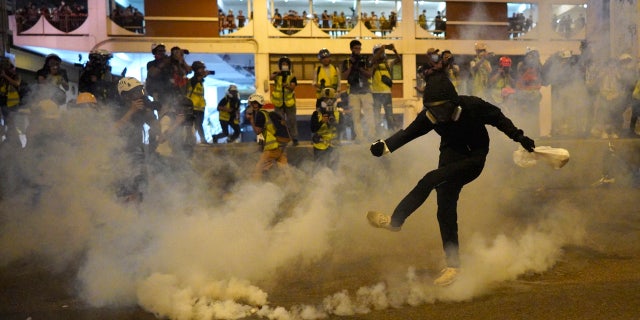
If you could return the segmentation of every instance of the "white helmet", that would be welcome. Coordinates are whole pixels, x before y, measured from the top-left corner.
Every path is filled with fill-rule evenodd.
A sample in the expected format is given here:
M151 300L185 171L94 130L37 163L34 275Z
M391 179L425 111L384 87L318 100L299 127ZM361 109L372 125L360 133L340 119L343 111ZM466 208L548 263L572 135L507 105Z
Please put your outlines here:
M127 92L135 88L143 85L139 80L133 77L125 77L121 79L120 79L117 86L119 95L120 94L124 93L122 92Z
M255 94L250 95L248 99L248 102L257 102L260 106L264 105L264 98L262 95L254 93Z
M377 44L375 45L374 46L372 52L374 54L375 54L377 50L382 48L385 46L382 44Z

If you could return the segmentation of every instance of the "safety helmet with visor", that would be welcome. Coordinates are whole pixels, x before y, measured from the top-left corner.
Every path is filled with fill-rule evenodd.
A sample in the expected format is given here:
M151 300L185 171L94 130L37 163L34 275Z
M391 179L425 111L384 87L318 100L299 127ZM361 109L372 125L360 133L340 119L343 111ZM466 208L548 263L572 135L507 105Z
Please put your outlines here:
M324 48L322 48L318 53L318 58L319 60L330 57L331 55L330 51L328 49Z
M255 93L251 95L250 95L248 99L249 104L250 103L254 102L260 105L260 106L264 105L265 101L263 96L259 94Z
M117 86L119 94L125 99L130 100L135 100L140 99L146 95L143 84L137 79L133 77L125 77L120 79Z

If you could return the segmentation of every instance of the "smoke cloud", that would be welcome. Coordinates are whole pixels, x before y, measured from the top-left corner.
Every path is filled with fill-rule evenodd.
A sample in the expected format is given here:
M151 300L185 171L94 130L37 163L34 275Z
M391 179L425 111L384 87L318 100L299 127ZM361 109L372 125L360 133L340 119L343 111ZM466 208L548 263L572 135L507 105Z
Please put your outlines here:
M382 159L371 157L364 146L344 146L341 151L341 167L335 172L328 169L313 171L311 163L303 162L293 170L292 181L251 182L247 171L258 157L250 151L234 157L201 153L190 163L179 158L182 168L166 164L153 170L145 200L138 206L120 203L114 195L113 182L129 173L125 162L117 153L122 144L110 129L111 117L105 112L87 111L67 113L61 120L67 124L30 140L28 148L2 154L2 187L0 247L2 266L36 257L50 266L52 273L77 268L78 295L86 302L97 307L138 305L159 317L174 319L238 319L251 315L271 319L317 319L360 314L445 301L468 300L491 291L496 284L529 273L545 272L560 259L563 245L581 242L584 231L580 213L570 206L548 206L536 214L522 207L528 215L511 215L504 202L519 200L508 192L511 183L487 192L487 187L517 168L508 158L516 145L498 137L496 149L484 174L463 192L460 205L461 257L464 267L458 281L446 289L431 284L443 262L435 214L435 202L431 198L410 218L400 234L370 228L364 219L367 209L389 213L414 183L437 163L437 136L428 135ZM283 286L305 280L316 287L310 296L298 291L283 299ZM536 170L518 174L524 179Z

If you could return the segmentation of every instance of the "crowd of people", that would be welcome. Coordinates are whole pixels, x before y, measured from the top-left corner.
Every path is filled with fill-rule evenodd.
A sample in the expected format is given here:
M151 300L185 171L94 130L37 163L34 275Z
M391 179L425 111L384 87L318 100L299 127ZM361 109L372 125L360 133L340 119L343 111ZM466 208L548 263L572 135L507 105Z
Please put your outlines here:
M41 17L43 17L56 28L64 32L69 32L74 30L81 26L88 17L87 1L72 1L69 3L62 1L39 1L38 3L30 2L21 8L16 8L15 15L18 32L26 31L36 24Z
M126 7L116 4L111 12L110 16L111 20L120 26L130 31L141 34L144 33L144 17L143 13L136 8L131 5Z
M614 139L622 135L638 138L634 127L640 111L640 73L634 59L627 53L606 61L598 61L586 41L579 56L562 49L542 63L538 50L527 47L523 59L516 64L507 56L495 57L481 41L475 44L476 55L469 64L470 78L466 84L461 80L455 54L449 50L429 49L426 53L426 61L416 69L425 85L416 87L422 94L422 109L405 129L394 119L391 93L393 84L392 67L402 59L393 44L376 44L370 53L364 53L359 39L349 42L350 57L334 64L331 52L324 47L317 52L318 63L313 82L316 92L316 108L309 120L313 158L318 168L329 168L335 170L339 167L341 141L353 139L356 145L370 144L371 155L378 157L390 154L419 137L433 131L441 136L439 168L429 171L398 204L391 216L373 210L367 217L372 226L398 232L410 215L422 205L432 191L436 192L438 205L437 214L447 266L435 281L436 285L447 286L456 280L460 269L457 217L457 202L463 187L481 175L489 150L489 136L485 126L494 126L529 152L534 152L538 123L541 86L551 86L553 112L552 133L554 137L592 137ZM187 62L188 49L157 43L152 46L145 83L134 77L112 75L109 65L110 52L103 50L92 51L80 77L78 98L68 101L69 80L58 55L47 55L33 87L25 86L9 59L0 60L0 93L2 109L3 138L0 147L2 154L19 154L20 150L39 151L50 142L64 139L60 132L74 127L61 125L70 110L81 110L85 115L108 114L110 131L122 141L115 153L123 166L112 182L113 194L124 203L142 203L151 175L167 168L179 168L192 157L195 142L209 143L202 126L206 106L204 81L211 73L202 61ZM261 148L250 176L258 182L275 168L286 177L291 175L287 147L299 144L296 96L297 78L292 60L282 55L270 77L274 87L269 98L257 92L247 97L249 107L241 114L239 89L236 85L229 85L223 98L216 103L222 131L211 138L213 144L226 137L226 143L236 142L240 134L240 121L249 123ZM622 112L631 107L631 124L623 128ZM347 80L348 91L341 91L341 79ZM344 136L345 128L353 128L352 138ZM105 132L91 132L88 137L100 135ZM106 130L98 125L94 130ZM387 139L376 139L387 134Z

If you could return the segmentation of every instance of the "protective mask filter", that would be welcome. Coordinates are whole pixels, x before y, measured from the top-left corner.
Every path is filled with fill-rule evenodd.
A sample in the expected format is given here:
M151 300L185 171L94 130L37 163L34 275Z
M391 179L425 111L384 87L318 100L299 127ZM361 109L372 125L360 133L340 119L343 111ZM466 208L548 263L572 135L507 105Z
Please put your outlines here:
M462 111L461 107L449 102L447 102L442 104L434 106L429 106L425 108L427 109L426 114L427 118L434 124L441 123L446 123L452 121L458 121Z

